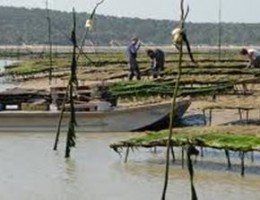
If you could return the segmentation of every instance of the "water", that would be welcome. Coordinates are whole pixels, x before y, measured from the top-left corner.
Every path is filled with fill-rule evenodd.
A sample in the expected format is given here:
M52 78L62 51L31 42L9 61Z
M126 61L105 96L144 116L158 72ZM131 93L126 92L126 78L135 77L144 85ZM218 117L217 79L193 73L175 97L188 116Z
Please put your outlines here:
M0 200L12 200L16 199L23 200L37 199L38 200L70 200L74 199L81 200L160 200L161 191L163 186L163 178L165 166L164 161L165 153L164 149L159 149L157 155L146 149L139 152L131 153L127 164L124 164L124 157L121 157L109 148L109 144L113 143L130 136L130 133L102 134L84 134L78 135L77 146L72 152L71 159L64 159L64 146L65 140L63 135L59 146L59 151L55 152L51 150L54 140L54 134L33 133L22 134L0 133L0 156L1 160L0 171ZM216 152L207 151L205 161L201 161L196 165L195 182L198 194L200 200L217 200L221 199L234 200L242 200L246 199L255 200L259 200L260 192L260 171L259 160L252 166L247 168L246 174L245 178L241 178L239 174L235 169L229 172L225 170L225 164L218 163L217 159L210 161L206 159L213 153L217 156ZM180 160L177 163L171 166L169 186L167 198L182 200L190 199L190 191L188 175L186 169L181 169Z
M0 92L1 92L9 88L15 87L14 86L14 84L10 83L9 84L5 77L0 77ZM17 61L7 60L0 60L0 73L4 72L4 67L11 64L15 63Z

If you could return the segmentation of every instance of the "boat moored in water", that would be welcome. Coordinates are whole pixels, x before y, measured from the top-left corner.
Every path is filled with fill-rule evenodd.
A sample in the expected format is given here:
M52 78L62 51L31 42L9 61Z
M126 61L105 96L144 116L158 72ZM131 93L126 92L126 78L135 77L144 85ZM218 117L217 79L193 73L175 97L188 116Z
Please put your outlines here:
M77 132L124 132L150 129L158 126L163 122L168 120L171 107L171 102L164 102L126 107L113 106L111 107L107 106L106 101L92 101L82 104L78 104L75 106L76 110ZM2 110L0 113L0 132L54 132L57 130L60 117L60 106L56 109L49 109L51 102L50 97L41 91L41 92L30 91L24 92L25 91L15 89L8 93L1 93L0 97L0 101L2 105ZM190 98L179 98L176 107L177 118L181 118L190 105L191 101ZM63 118L61 126L61 131L67 131L70 114L68 106L63 115ZM7 109L7 104L17 104L16 110ZM35 101L28 102L29 97Z

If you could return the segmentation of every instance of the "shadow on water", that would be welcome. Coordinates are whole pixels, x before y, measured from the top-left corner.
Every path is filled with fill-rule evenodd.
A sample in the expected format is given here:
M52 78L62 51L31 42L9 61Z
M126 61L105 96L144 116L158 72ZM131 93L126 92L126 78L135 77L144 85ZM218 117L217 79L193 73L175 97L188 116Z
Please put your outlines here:
M180 125L183 126L203 126L205 123L205 119L206 121L208 121L207 117L206 119L204 118L206 117L202 114L193 114L195 115L190 115L184 116L180 122Z
M194 166L195 170L201 171L216 172L228 172L240 174L241 170L241 161L240 157L239 152L230 152L230 157L232 166L229 170L224 150L217 150L206 148L208 149L203 149L203 157L201 156L194 157ZM152 151L142 150L139 152L134 152L132 158L129 163L134 165L136 164L142 166L142 165L149 166L154 166L163 167L165 164L165 149L161 148L157 148L157 153L153 153ZM251 152L245 155L245 175L255 175L260 176L260 153L255 151L252 162L252 156ZM171 162L172 167L182 168L181 152L180 148L175 148L175 154L176 158L175 162ZM186 169L186 159L184 163Z
M181 119L177 119L176 122L175 126L179 127L194 126L203 126L205 122L204 123L205 119L204 115L200 114L193 114L195 115L190 115L182 117ZM151 125L144 127L140 129L134 131L148 131L146 130L155 131L159 131L164 129L168 129L169 127L169 116L167 116L165 117L156 123L154 123ZM207 121L209 120L207 119L206 119Z
M260 125L260 120L258 119L250 119L246 120L240 120L232 121L222 124L225 125Z
M4 76L3 78L2 74L4 73L6 65L7 66L15 63L18 61L8 60L0 60L0 76L1 74L0 79L0 91L3 91L9 88L15 87L14 83L12 83L12 79L11 81L10 77L9 77Z
M206 121L206 124L208 124L209 120L209 118L204 116L203 114L192 114L194 115L190 115L184 116L180 122L180 126L184 127L191 126L204 126ZM260 119L250 118L252 119L244 120L246 119L238 120L237 120L226 122L220 125L260 125Z

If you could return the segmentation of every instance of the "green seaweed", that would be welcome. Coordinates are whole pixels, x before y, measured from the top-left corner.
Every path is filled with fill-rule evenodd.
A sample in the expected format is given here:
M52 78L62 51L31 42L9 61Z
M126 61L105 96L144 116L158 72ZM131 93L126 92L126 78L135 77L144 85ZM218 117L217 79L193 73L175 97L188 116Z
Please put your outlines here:
M187 129L179 130L174 134L172 138L172 142L173 146L180 146L188 144L192 144L196 146L206 147L236 151L241 151L245 152L250 151L260 151L260 137L256 135L249 134L243 133L245 134L239 134L235 132L230 132L210 130L205 130L198 128L196 129L191 129L192 133ZM166 143L169 132L168 130L165 130L157 132L149 132L144 135L136 137L110 145L111 148L116 147L125 147L124 145L139 147L144 147L165 146L166 148Z

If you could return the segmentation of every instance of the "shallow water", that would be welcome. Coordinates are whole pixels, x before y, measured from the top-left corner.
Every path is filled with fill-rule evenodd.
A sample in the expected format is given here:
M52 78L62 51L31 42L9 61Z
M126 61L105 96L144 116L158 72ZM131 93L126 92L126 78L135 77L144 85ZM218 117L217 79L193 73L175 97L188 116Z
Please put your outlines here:
M0 92L6 90L6 89L14 87L15 85L7 81L6 77L0 77ZM4 67L11 64L16 62L17 61L7 60L0 60L0 73L4 72Z
M148 150L140 150L140 152L131 153L127 164L124 164L124 158L113 152L108 146L112 143L130 136L130 133L102 134L86 134L78 135L77 146L72 152L71 159L64 159L64 135L62 135L58 152L51 151L54 140L54 134L38 133L18 134L9 134L0 133L0 156L1 160L0 171L0 200L11 200L15 199L24 200L34 199L41 200L70 200L74 199L81 200L119 200L156 200L160 199L161 192L163 185L164 163L165 149L159 149L157 155ZM226 166L217 160L207 160L211 155L220 156L218 152L207 150L206 154L205 161L199 161L195 168L195 184L198 194L200 200L217 200L221 199L234 200L246 199L255 200L259 200L260 192L260 171L259 160L252 164L248 161L246 163L252 167L247 167L245 178L241 178L239 174L239 168L235 166L233 171L226 171ZM190 199L190 191L187 170L181 168L180 160L177 163L171 166L169 187L167 197L170 199Z

